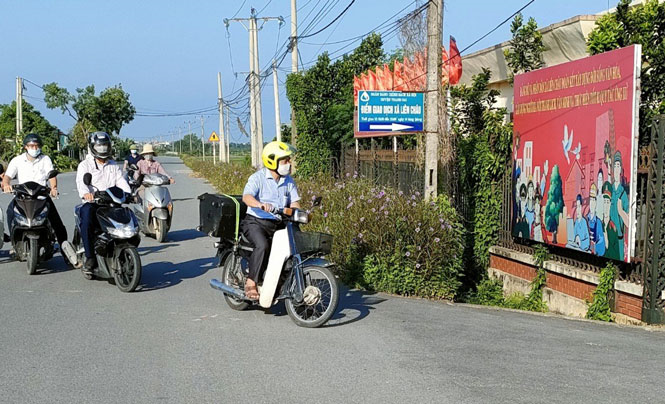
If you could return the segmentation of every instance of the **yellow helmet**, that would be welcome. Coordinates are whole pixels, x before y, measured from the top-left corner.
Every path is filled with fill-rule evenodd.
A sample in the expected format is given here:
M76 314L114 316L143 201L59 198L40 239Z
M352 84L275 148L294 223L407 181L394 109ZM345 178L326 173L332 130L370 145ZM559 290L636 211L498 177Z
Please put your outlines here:
M277 170L279 160L284 158L289 157L294 153L294 148L290 145L284 142L276 141L272 141L265 146L262 153L262 160L265 167L271 170Z

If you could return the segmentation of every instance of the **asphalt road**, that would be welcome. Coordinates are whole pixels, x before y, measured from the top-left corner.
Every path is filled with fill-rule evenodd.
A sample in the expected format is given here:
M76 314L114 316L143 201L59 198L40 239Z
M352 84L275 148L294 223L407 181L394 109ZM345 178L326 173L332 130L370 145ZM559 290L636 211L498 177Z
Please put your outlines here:
M344 290L338 312L329 327L314 330L298 328L282 310L234 312L226 306L220 293L208 287L209 280L220 273L213 266L213 240L195 231L198 220L198 194L214 191L203 180L191 177L188 169L175 158L160 157L169 173L175 174L177 183L169 188L175 201L175 219L167 242L161 245L145 237L140 248L144 269L141 290L127 295L105 281L86 281L79 271L68 270L58 255L38 275L27 276L24 263L9 262L6 244L0 258L0 403L187 403L253 402L260 403L585 403L665 402L665 333L551 317ZM73 207L77 202L73 173L60 176L61 198L55 202L69 230L73 225ZM5 210L9 197L3 194L0 205Z

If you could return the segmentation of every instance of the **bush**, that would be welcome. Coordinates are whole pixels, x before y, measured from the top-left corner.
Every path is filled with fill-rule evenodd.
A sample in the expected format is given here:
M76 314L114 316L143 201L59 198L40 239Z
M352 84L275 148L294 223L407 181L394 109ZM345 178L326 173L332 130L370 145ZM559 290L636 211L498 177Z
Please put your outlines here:
M302 208L313 211L314 220L302 230L325 232L333 235L334 241L330 258L339 265L338 273L346 283L373 290L404 295L453 299L458 291L462 269L463 230L456 212L447 198L441 197L431 202L424 201L419 193L408 195L388 188L378 187L365 180L350 177L338 182L328 176L322 175L309 179L297 179ZM238 165L222 165L214 166L208 162L186 159L186 164L209 180L220 192L236 194L241 193L249 176L255 171L251 168ZM323 202L318 208L312 208L312 202L317 196L323 196Z

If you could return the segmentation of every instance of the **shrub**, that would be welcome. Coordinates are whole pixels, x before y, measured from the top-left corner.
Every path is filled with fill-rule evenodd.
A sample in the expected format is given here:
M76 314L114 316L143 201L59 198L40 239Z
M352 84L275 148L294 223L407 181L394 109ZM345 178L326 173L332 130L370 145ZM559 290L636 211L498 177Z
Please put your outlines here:
M389 188L378 187L365 180L349 177L337 182L326 174L308 179L297 178L302 207L313 212L315 219L302 230L330 233L335 238L330 258L339 265L338 273L346 283L374 290L405 295L438 298L455 298L459 287L462 268L463 230L456 212L446 197L440 197L431 202L425 202L418 192L408 195ZM248 178L255 170L239 165L215 165L193 159L185 159L186 164L210 181L220 192L236 194L241 193ZM311 202L318 196L323 196L323 203L314 209Z

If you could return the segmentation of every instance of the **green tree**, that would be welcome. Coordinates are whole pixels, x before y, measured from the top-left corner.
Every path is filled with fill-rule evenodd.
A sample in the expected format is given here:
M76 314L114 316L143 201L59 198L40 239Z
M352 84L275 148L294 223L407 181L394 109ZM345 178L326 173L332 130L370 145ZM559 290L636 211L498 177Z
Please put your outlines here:
M95 88L93 84L83 88L77 88L75 95L69 93L67 89L60 87L55 82L44 85L44 99L49 109L59 109L73 118L76 122L69 140L82 149L86 147L87 135L96 130L104 131L114 136L118 136L123 125L132 121L136 112L134 107L129 100L129 94L124 91L121 85L107 88L98 95L95 95Z
M287 76L287 96L295 112L295 119L298 130L298 137L295 145L298 149L298 173L305 176L330 170L332 159L339 158L343 146L353 143L353 77L372 67L382 64L385 60L380 34L372 34L363 40L357 49L333 63L327 53L320 55L316 64L306 71Z
M515 74L522 73L538 69L544 66L543 53L546 50L542 40L542 34L538 31L538 27L535 19L529 18L528 22L524 25L522 13L518 13L515 17L511 25L511 32L513 36L510 42L510 48L503 51L508 66L511 70L509 77L512 85Z
M552 170L550 181L550 186L547 198L547 203L545 209L545 220L546 228L548 231L553 233L553 242L557 244L557 234L559 223L559 216L563 211L564 205L562 187L562 180L559 171L558 165L555 165Z
M615 13L606 14L596 22L596 27L589 35L587 42L588 51L593 55L635 44L642 44L642 65L640 83L640 104L639 119L640 145L646 145L650 140L652 119L657 115L665 113L665 4L656 0L646 0L643 4L630 7L630 0L620 0Z
M42 137L44 152L50 154L57 149L57 143L62 132L41 115L32 105L23 100L23 134L36 133ZM10 104L0 105L0 158L5 161L21 152L22 143L15 143L16 131L16 101Z

